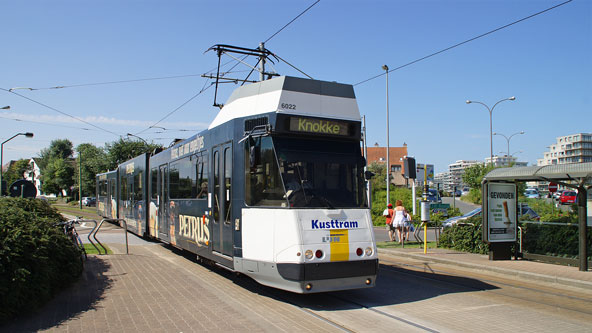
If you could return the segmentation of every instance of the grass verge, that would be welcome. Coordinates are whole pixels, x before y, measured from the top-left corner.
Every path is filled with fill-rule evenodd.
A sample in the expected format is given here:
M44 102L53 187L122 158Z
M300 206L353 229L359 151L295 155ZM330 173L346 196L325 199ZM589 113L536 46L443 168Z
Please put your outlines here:
M81 216L87 219L97 219L97 221L100 221L100 216L98 216L96 207L85 207L81 210L76 206L70 206L66 204L52 203L52 207L56 208L60 213L77 216Z
M85 250L87 254L99 254L96 248L91 244L85 243L84 246ZM106 245L104 245L107 250L107 254L113 254L113 251ZM96 245L101 249L101 253L103 253L103 249L99 246L101 245Z

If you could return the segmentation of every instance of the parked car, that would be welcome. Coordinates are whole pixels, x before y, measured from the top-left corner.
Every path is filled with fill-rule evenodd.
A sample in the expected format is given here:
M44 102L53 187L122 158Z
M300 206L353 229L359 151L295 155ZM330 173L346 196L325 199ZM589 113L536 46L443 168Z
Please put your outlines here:
M461 194L463 196L468 195L470 191L470 189L468 188L463 188Z
M561 195L564 190L558 190L553 194L553 198L556 200L560 200L559 199Z
M527 188L524 193L524 196L528 198L540 198L540 196L538 190L533 188Z
M461 223L471 217L481 215L482 208L480 207L479 207L461 216L452 217L444 221L443 222L442 224L444 228L452 227L454 225Z
M84 206L88 206L88 207L97 205L96 204L96 198L94 197L83 197L82 199L82 203Z
M575 191L571 191L565 190L567 191L563 191L560 197L560 203L563 204L575 204L577 200L577 194Z
M519 218L524 217L522 216L527 215L530 220L538 221L540 220L540 216L530 207L527 204L523 203L519 203L519 208L518 215L519 213Z
M443 227L446 228L451 227L468 219L474 216L480 216L483 208L479 207L463 215L450 218L442 222ZM519 203L518 214L519 218L525 215L529 215L529 219L539 221L540 217L534 210L524 203Z
M427 200L433 203L441 203L442 201L439 192L435 189L429 189L428 192Z

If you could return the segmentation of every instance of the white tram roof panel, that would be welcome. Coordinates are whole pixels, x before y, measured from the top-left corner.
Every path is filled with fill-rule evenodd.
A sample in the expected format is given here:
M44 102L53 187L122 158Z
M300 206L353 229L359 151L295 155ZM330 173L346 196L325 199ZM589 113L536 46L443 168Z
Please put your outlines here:
M284 76L246 85L236 89L210 125L208 130L234 119L273 112L327 118L360 121L361 119L357 103L352 85L332 82Z

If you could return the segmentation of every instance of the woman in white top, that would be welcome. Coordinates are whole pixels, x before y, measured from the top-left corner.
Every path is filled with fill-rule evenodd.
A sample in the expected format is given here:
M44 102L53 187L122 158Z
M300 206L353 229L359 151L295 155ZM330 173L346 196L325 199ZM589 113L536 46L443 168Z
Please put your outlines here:
M404 234L405 230L408 224L408 214L405 209L403 205L401 200L396 200L396 206L394 209L394 218L391 224L396 228L396 232L399 239L399 243L404 246L404 239L405 241Z

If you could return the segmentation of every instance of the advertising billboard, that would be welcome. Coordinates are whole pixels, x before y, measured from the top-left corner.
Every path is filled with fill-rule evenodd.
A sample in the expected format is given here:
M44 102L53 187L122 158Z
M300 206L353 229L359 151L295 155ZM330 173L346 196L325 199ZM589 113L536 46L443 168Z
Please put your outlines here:
M512 183L488 183L486 187L486 194L484 202L484 207L485 211L484 218L484 232L486 232L486 238L487 242L512 242L516 241L517 220L517 201L516 184Z
M425 171L423 170L427 169L427 181L429 182L433 182L434 178L434 165L432 164L419 164L419 162L416 166L416 179L419 183L423 183L424 181L424 175Z

